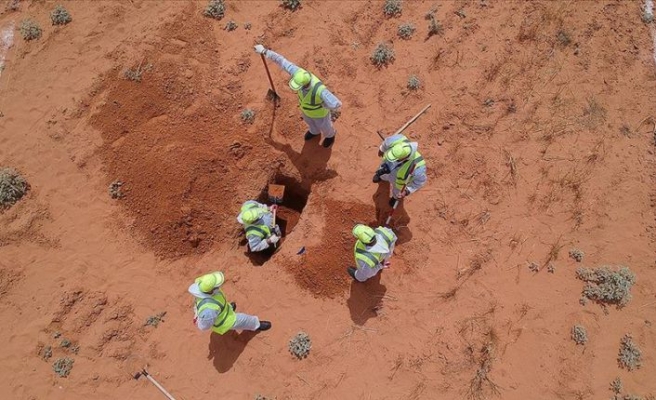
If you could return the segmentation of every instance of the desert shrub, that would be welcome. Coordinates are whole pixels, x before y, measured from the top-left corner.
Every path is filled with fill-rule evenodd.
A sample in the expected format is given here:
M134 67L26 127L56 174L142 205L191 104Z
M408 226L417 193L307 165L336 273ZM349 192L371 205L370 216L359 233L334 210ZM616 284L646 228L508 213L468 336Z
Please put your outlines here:
M289 345L289 351L299 359L307 357L311 348L311 341L308 335L304 332L300 332L290 340Z
M393 61L395 57L394 50L388 45L384 43L380 43L374 50L370 58L372 62L376 67L380 68L387 65Z
M112 182L109 186L108 190L109 194L112 199L119 199L124 197L124 195L121 189L123 182L117 180L117 181Z
M67 357L65 358L61 358L56 360L53 364L53 368L54 372L58 374L60 377L64 377L68 376L73 366L74 360Z
M571 336L572 340L574 340L577 345L581 345L585 344L588 340L587 333L584 327L580 325L576 325L572 327L571 332Z
M630 335L626 334L621 340L619 353L618 356L618 362L620 367L628 369L630 371L640 368L642 359L641 351Z
M250 30L252 28L252 24L250 22L246 22L244 25L244 29L246 30Z
M407 87L410 90L416 90L420 88L421 84L421 83L418 77L414 75L412 75L408 78Z
M430 37L435 35L439 35L443 33L443 29L442 25L432 13L429 18L428 35Z
M60 347L67 348L69 348L72 344L70 340L64 338L60 343Z
M254 399L255 400L273 400L273 399L260 394L257 394Z
M212 18L219 20L223 18L225 14L225 7L224 0L210 0L207 5L205 11L204 9L203 15Z
M150 326L157 327L161 321L163 323L163 319L166 314L166 311L157 314L153 316L148 317L145 323L146 326Z
M410 39L413 35L416 30L415 26L414 25L410 23L406 23L399 26L397 32L399 37L403 39Z
M564 47L568 46L571 42L571 38L567 32L563 30L559 30L556 35L556 38L559 44Z
M576 248L569 250L569 256L577 262L581 262L584 256L584 252L578 249L574 249Z
M251 109L247 108L241 112L241 120L245 123L253 124L255 117L255 111Z
M536 262L531 262L528 267L532 272L539 272L540 267L539 264L535 263Z
M30 19L26 19L21 22L20 28L20 32L24 40L28 41L40 38L42 33L42 29L38 25L37 23Z
M57 5L50 15L52 25L63 25L67 24L73 20L69 12L61 5Z
M385 0L384 6L383 7L383 11L386 16L391 17L401 15L402 11L402 4L401 0Z
M621 381L620 377L617 377L610 385L610 390L614 392L616 394L620 394L623 389L622 381Z
M238 28L238 24L234 21L233 22L232 20L228 22L224 28L227 31L233 31L237 29Z
M632 271L626 267L621 267L616 271L611 270L608 266L604 266L595 269L583 268L578 268L576 271L577 278L586 282L582 295L591 300L604 304L615 304L620 308L627 304L631 300L630 288L635 282L636 278Z
M14 204L23 197L29 188L29 186L25 179L15 170L11 168L0 168L0 208L8 208Z
M40 353L41 357L44 361L46 361L51 358L53 354L52 351L52 347L50 346L45 346L41 351Z
M287 9L294 11L298 9L301 5L301 0L281 0L282 6Z

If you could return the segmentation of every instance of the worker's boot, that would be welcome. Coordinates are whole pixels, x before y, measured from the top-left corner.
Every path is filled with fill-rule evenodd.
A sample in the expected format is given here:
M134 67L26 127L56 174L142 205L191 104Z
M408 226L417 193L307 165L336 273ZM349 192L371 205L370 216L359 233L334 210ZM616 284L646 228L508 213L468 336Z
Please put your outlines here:
M335 137L331 137L329 138L325 138L322 144L322 145L324 148L328 148L331 147L335 140Z
M272 325L271 322L267 321L260 321L260 325L257 330L258 331L265 331L270 329Z
M233 311L236 311L237 306L235 302L231 302L230 304L232 308Z
M377 183L381 182L381 178L379 174L377 172L375 175L374 173L373 180L372 178L373 183Z
M356 278L355 276L356 268L352 267L348 267L347 269L347 273L355 280Z
M314 135L309 131L307 131L304 136L304 140L307 141L308 141L314 138L320 136L317 134L318 135Z

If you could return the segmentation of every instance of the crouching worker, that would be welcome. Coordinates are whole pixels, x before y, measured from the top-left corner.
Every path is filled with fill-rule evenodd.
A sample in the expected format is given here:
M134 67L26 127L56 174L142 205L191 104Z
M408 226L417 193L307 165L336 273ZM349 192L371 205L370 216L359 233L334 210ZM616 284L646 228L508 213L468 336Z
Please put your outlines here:
M271 323L268 321L260 321L259 317L241 313L236 313L236 303L228 303L226 298L220 288L224 282L224 274L221 272L213 272L197 278L187 290L195 297L194 308L194 322L198 329L203 331L211 329L214 332L222 335L231 330L264 331L271 328Z
M394 247L397 237L391 229L379 226L378 228L374 229L362 224L358 224L353 229L352 233L357 240L354 249L356 268L348 267L347 271L350 276L359 282L363 282L370 278L374 277L381 269L386 268L390 265L390 259L393 253Z
M280 228L274 224L273 212L277 209L277 205L268 206L249 199L242 206L236 221L244 225L245 233L248 243L249 248L251 252L259 252L267 249L276 244L280 240L281 234Z

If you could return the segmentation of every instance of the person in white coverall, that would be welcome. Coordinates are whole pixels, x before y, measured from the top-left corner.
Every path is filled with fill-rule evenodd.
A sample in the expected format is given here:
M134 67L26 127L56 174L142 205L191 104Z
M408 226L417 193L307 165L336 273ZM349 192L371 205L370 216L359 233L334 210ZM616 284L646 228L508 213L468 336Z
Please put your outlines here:
M278 225L273 225L273 211L279 206L275 205L269 206L257 202L253 200L248 200L242 206L236 221L244 225L245 232L249 248L251 252L258 252L268 249L272 245L278 242L281 236L281 232Z
M255 52L262 54L267 58L271 60L290 75L289 87L298 94L300 108L302 112L302 116L309 129L303 138L307 141L322 134L324 135L323 147L328 148L334 143L336 132L331 118L331 114L338 116L341 109L342 103L334 94L329 91L318 77L302 68L295 65L276 52L261 45L255 45Z
M405 136L401 134L395 134L385 139L379 148L379 156L382 156L382 163L372 179L374 183L385 181L390 182L391 190L390 206L393 206L394 202L407 196L415 192L425 185L427 181L426 168L426 164L422 155L418 152L418 142L412 142Z
M393 254L394 247L397 237L391 229L380 226L375 229L362 224L358 224L353 228L352 233L357 239L354 249L354 255L356 267L348 267L347 272L352 278L360 282L363 282L375 276L381 269L386 268L390 265L390 259Z
M210 330L221 335L231 330L265 331L271 328L271 323L268 321L260 321L259 317L241 313L236 313L236 304L227 302L226 298L220 288L223 284L225 280L223 272L213 272L197 278L194 283L189 286L188 292L194 296L194 323L200 331Z

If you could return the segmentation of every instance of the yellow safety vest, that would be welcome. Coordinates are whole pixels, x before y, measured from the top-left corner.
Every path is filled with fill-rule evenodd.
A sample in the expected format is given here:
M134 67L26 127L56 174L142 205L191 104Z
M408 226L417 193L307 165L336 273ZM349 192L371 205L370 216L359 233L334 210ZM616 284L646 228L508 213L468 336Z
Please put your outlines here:
M271 229L268 225L264 224L260 224L258 225L250 225L246 226L245 230L247 238L251 236L256 236L262 239L268 238L271 234Z
M397 171L395 179L395 188L398 190L402 190L406 186L412 181L412 172L418 167L427 165L424 160L420 153L416 151L413 157L405 162Z
M310 86L308 92L304 96L302 90L298 90L299 104L302 111L307 117L314 118L322 118L326 116L330 113L329 109L323 107L321 98L320 97L321 93L325 90L325 85L315 75L311 74Z
M219 314L215 320L212 329L212 331L222 335L231 329L234 325L236 321L236 315L230 304L229 305L223 294L220 290L218 293L208 298L196 298L195 303L197 314L206 309L218 310Z
M374 253L366 250L366 246L359 240L355 243L354 251L354 255L356 262L356 266L358 260L362 260L371 268L375 268L381 262L383 258L383 254L378 253ZM389 248L395 238L386 230L381 227L377 227L374 231L378 234L382 235Z

